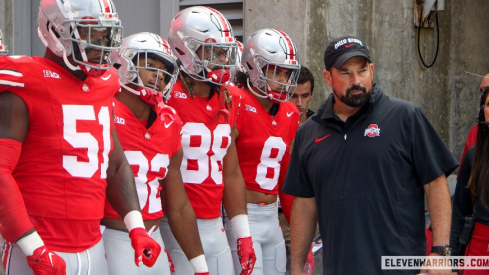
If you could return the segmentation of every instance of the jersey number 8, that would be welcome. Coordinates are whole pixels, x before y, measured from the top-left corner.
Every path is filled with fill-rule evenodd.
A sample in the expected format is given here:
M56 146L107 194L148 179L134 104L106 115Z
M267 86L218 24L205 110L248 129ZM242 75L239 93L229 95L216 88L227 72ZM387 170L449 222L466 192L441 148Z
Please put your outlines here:
M287 146L281 137L277 137L271 136L266 141L264 145L258 166L255 180L260 186L262 188L266 190L273 190L277 184L280 172L281 165L279 163L282 159L286 151Z

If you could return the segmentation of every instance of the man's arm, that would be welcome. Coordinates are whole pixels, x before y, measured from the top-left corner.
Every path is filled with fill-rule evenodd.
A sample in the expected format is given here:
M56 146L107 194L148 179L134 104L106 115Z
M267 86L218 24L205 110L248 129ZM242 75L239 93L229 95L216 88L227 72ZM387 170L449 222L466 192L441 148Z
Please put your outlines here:
M428 203L428 208L432 224L433 238L433 246L441 246L449 243L450 234L451 216L452 212L451 207L450 193L448 188L446 176L443 175L429 183L424 185L424 188ZM427 270L428 274L451 274L451 269L447 268L446 270L432 270L434 269ZM438 253L431 253L430 256L440 256ZM426 272L425 270L421 270L420 273Z
M278 193L282 210L286 219L290 226L290 222L291 208L294 197L283 192L282 190L284 183L290 159L290 153L287 151L284 155L282 162L281 171L279 176L278 185Z
M181 148L172 158L168 167L168 171L167 175L162 181L162 200L166 207L169 224L172 231L177 241L189 260L203 254L203 250L197 226L196 217L185 190L180 171L180 167L183 156L183 152Z
M296 275L303 274L303 270L310 247L313 240L317 222L317 211L315 199L314 197L311 198L295 197L292 204L291 217L291 267L292 275Z
M27 107L24 101L18 96L10 92L6 91L4 92L0 92L0 138L13 139L22 143L26 137L29 124L29 119Z
M234 126L231 135L231 143L223 160L223 173L224 185L223 204L237 237L237 252L242 269L241 274L250 274L253 270L256 259L256 256L252 244L252 240L248 221L247 208L245 194L245 183L240 170L235 142L238 132Z
M27 135L29 123L29 117L27 107L24 101L18 96L12 93L7 92L0 92L0 152L2 152L2 157L0 160L0 231L6 240L12 242L16 242L27 257L28 264L35 274L42 274L46 273L55 274L66 274L66 265L62 258L52 252L47 248L30 221L21 193L12 173L16 166L20 156L22 143Z
M28 217L26 209L20 192L16 182L12 175L12 173L19 159L22 143L26 137L29 121L27 106L20 97L10 92L6 91L0 93L0 137L1 141L0 148L3 156L0 162L0 200L2 207L0 207L0 224L2 233L7 240L13 242L34 232L35 230Z
M125 156L114 127L112 133L113 145L113 149L109 156L109 163L107 171L107 186L106 193L107 199L117 213L123 218L131 211L135 210L140 211L139 201L138 200L136 186L135 188L134 176Z
M238 132L234 127L231 134L231 143L223 160L223 172L224 186L223 203L227 214L230 219L239 214L247 214L246 200L245 195L245 185L243 177L240 170L235 142Z
M443 175L429 183L424 185L425 193L427 197L429 214L432 222L433 240L433 246L437 246L449 244L451 217L452 212L451 207L450 193L448 188L446 176Z

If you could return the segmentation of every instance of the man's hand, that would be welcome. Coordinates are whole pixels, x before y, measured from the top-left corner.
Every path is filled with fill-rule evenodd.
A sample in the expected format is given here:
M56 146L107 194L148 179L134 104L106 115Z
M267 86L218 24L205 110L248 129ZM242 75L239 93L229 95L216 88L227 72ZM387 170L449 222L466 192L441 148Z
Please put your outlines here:
M129 232L129 236L131 240L131 244L135 252L135 264L138 266L142 266L143 264L151 268L155 263L161 251L161 248L159 244L149 236L145 229L140 227L138 227L133 229Z
M41 246L34 251L33 255L27 257L27 261L29 266L33 271L35 275L66 275L66 265L63 259L59 256L50 250L45 246Z
M251 236L250 237L242 238L238 238L237 241L237 253L239 257L240 262L242 271L241 271L240 275L251 274L253 270L256 260L256 256L253 247L253 242Z

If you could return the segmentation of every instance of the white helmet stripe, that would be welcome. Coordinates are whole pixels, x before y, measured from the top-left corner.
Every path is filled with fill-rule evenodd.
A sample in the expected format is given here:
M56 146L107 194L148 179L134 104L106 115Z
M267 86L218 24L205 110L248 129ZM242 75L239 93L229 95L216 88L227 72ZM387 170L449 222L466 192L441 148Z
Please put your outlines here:
M112 13L112 9L111 5L108 0L102 0L103 7L102 11L103 10L107 13Z
M221 14L221 13L214 9L209 7L202 7L211 10L217 17L218 18L221 25L222 30L221 33L224 33L224 37L231 37L230 27L227 23L227 21Z
M296 60L296 51L295 44L292 43L292 41L289 36L282 31L277 29L273 29L276 31L281 34L281 36L285 39L288 50L289 58L292 60Z

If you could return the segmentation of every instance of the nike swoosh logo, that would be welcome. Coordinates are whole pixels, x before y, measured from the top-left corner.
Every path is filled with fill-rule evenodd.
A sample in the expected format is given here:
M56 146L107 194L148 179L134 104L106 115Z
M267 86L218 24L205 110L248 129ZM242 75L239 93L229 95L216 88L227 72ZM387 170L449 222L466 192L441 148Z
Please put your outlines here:
M53 267L53 263L52 258L53 253L49 252L48 254L51 264L52 268Z
M315 143L318 143L323 140L330 136L332 134L329 134L323 137L318 139L316 136L315 140Z
M292 113L287 113L287 117L291 117L294 112L290 112Z
M169 126L175 121L172 121L168 124L165 123L164 126L165 124L165 128L169 128Z
M107 81L111 76L111 74L110 74L106 77L100 77L105 81Z
M351 44L349 45L345 45L345 48L348 48L354 45L355 44Z

